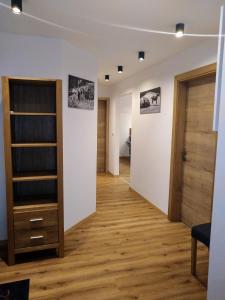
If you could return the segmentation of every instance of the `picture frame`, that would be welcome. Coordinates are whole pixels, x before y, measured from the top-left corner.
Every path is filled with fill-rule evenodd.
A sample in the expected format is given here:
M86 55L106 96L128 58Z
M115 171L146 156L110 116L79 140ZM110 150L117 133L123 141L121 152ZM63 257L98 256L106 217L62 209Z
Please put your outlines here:
M95 82L81 78L71 75L69 75L68 82L69 82L68 93L68 107L70 108L74 108L86 110L94 110L95 87Z
M161 111L161 88L159 87L157 88L151 89L140 93L140 114L147 114L160 113Z

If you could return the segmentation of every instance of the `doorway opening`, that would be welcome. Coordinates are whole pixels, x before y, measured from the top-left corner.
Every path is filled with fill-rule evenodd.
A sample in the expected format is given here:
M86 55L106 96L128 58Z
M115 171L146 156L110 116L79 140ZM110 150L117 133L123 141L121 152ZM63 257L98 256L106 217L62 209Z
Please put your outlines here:
M128 94L119 98L118 103L117 111L118 121L119 145L119 172L120 178L121 178L129 184L130 184L130 173L131 159L131 155L132 151L131 151L132 129L132 94Z
M169 205L168 217L172 221L181 221L190 227L200 224L211 222L214 180L217 134L212 131L213 125L214 100L215 96L216 64L212 64L184 74L178 75L175 79L175 88L174 111L172 148Z
M99 98L98 101L98 107L97 138L97 173L99 174L108 172L108 157L109 137L109 98Z

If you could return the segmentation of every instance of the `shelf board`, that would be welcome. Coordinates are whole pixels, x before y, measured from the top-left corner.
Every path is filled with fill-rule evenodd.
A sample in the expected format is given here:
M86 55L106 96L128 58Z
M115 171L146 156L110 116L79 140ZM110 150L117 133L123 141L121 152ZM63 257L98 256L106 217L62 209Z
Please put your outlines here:
M43 147L57 147L57 143L15 143L11 144L11 147L14 148L28 148Z
M32 112L17 112L11 111L10 114L12 116L56 116L56 113L48 113L46 112L47 113L42 112L44 113Z
M43 201L36 201L33 203L32 201L32 204L24 201L22 205L22 201L19 205L15 204L13 209L14 209L15 212L19 212L21 211L28 210L33 209L31 210L40 209L47 209L56 208L58 207L58 203L56 202L51 203L49 202L44 203Z
M22 77L16 76L10 76L6 78L12 81L16 81L28 83L31 82L35 84L35 83L39 84L37 83L56 83L58 79L53 79L38 77L24 77L20 76Z
M14 175L12 179L14 183L15 182L30 181L40 181L51 180L55 180L57 179L57 175L52 172L22 172L24 173L19 173Z
M34 205L51 204L57 203L57 195L55 194L49 194L47 195L38 195L24 196L16 197L14 200L14 206L18 207L23 206L29 205L33 206Z

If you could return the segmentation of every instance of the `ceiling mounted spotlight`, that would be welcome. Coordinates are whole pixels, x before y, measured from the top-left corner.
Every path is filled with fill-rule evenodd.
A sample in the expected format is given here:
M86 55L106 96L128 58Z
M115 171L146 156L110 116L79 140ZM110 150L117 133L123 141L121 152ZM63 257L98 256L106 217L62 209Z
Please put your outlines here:
M143 51L139 51L138 56L139 61L144 61L145 57L145 52Z
M177 23L176 26L176 37L179 38L184 36L184 30L185 26L184 23Z
M13 13L19 15L22 13L22 0L11 0L11 8Z
M105 75L105 81L107 81L107 83L110 79L110 75Z
M118 66L118 73L121 74L123 73L123 66Z

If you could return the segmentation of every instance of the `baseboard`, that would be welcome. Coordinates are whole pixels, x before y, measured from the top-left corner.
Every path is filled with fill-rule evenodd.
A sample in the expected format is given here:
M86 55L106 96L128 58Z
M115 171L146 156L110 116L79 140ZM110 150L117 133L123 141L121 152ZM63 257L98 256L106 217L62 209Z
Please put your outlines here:
M90 220L96 213L97 212L95 212L91 214L83 220L73 226L65 231L65 234L69 234L72 230L73 231L78 228L82 225Z
M150 201L149 201L145 198L139 193L131 187L130 186L130 190L135 193L140 197L147 202L148 202L148 204L152 205L154 208L162 214L168 219L168 215L165 213L159 208Z

